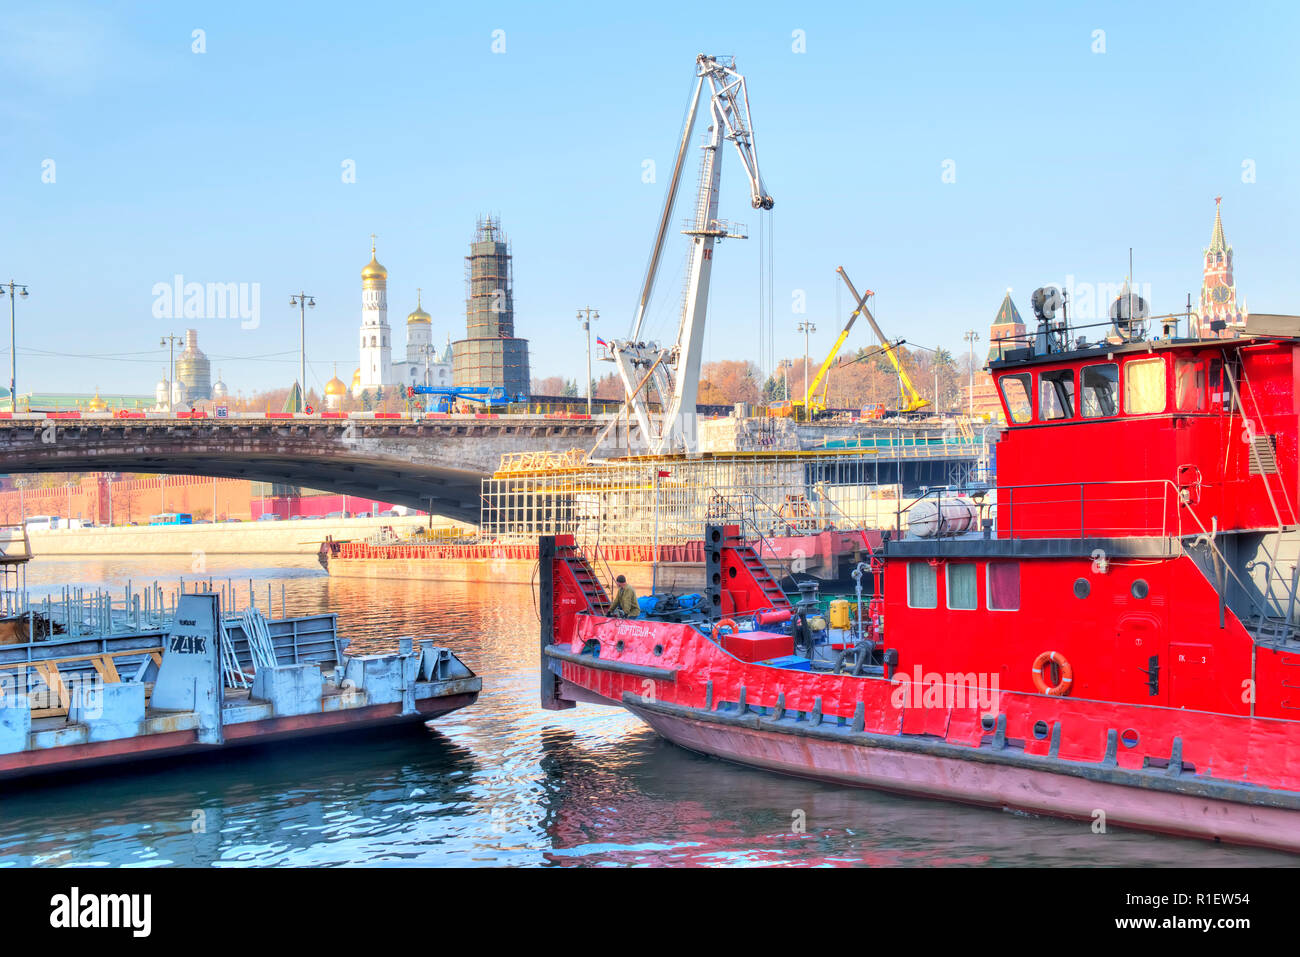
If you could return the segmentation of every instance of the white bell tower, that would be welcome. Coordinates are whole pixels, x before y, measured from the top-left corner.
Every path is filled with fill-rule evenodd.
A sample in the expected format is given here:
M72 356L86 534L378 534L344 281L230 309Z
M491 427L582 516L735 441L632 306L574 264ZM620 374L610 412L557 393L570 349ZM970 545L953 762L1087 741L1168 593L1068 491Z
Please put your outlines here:
M386 269L378 263L375 254L375 237L372 233L372 258L362 271L363 288L362 317L360 336L360 382L356 394L368 390L373 393L378 386L392 386L391 350L391 331L387 322L386 288L388 275Z

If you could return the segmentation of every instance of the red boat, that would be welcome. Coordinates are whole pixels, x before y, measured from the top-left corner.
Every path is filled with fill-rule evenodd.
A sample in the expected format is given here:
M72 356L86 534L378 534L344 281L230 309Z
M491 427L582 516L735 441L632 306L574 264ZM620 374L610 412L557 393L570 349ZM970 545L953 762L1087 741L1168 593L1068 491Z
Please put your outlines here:
M1087 821L1094 830L1117 826L1300 852L1300 533L1297 529L1297 391L1300 386L1300 318L1257 316L1237 339L1144 339L1137 323L1118 317L1100 342L1088 344L1055 318L1049 302L1039 313L1038 334L991 365L1008 424L997 441L997 487L965 495L949 490L928 492L910 509L908 532L894 536L858 569L863 585L856 601L825 601L809 589L789 600L735 526L706 529L706 577L699 600L646 601L637 619L611 617L608 597L569 538L541 540L542 702L552 710L589 702L626 707L670 741L703 754L808 778Z

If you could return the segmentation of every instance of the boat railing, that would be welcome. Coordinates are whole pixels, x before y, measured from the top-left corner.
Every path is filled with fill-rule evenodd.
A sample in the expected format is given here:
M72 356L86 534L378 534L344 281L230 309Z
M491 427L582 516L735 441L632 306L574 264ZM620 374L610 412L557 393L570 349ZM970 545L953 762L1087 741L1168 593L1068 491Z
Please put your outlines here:
M780 557L769 536L765 534L758 520L760 508L775 523L774 527L787 524L787 520L780 511L754 492L747 491L737 496L730 496L713 485L708 488L715 502L724 508L710 515L710 522L722 522L734 520L740 525L742 536L753 535L758 555L762 560L765 549L771 559L776 559ZM740 499L739 503L734 502L735 497Z
M164 656L164 640L171 623L155 623L152 627L132 632L91 636L60 634L36 642L0 645L0 701L26 700L35 717L65 716L78 686L91 687L107 683L136 682L145 684L148 698ZM223 664L228 656L230 667L225 669L229 687L232 670L249 676L265 665L317 664L326 671L343 661L344 644L338 636L336 614L326 613L259 621L255 627L261 632L250 640L250 624L252 605L239 617L223 615L220 640L223 644Z
M187 593L218 593L224 613L240 615L245 608L264 608L267 617L274 617L277 606L280 617L285 617L286 600L284 582L280 584L280 602L276 605L271 584L267 583L265 595L261 596L251 578L246 584L229 579L224 581L209 577L181 579L172 587L157 581L140 586L128 581L120 590L101 587L95 588L67 585L43 595L33 596L25 588L4 590L0 595L0 619L9 620L15 638L30 642L49 638L109 635L164 627L170 624L181 596Z
M1051 539L1074 540L1141 537L1182 538L1182 490L1169 479L1137 479L1008 485L1002 484L986 489L938 488L926 490L911 503L900 502L898 513L899 529L911 510L928 499L940 507L945 499L964 498L979 508L980 529L967 529L998 540Z

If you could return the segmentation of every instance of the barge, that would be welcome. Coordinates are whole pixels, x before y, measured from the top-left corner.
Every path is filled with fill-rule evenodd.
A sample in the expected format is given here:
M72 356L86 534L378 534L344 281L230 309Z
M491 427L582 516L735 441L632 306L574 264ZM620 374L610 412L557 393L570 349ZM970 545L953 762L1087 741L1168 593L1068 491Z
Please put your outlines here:
M538 554L537 544L476 542L445 543L385 538L373 541L324 541L318 551L318 563L330 574L337 577L431 581L485 582L528 585L536 581ZM794 590L800 580L816 579L824 589L838 590L852 588L851 571L881 543L881 531L860 529L832 529L803 534L765 535L754 539L767 564L777 572L785 587ZM598 561L618 569L635 589L694 587L704 571L705 549L703 539L675 544L601 544Z
M548 710L593 703L625 708L681 747L754 767L824 781L1088 822L1094 832L1120 827L1300 852L1300 526L1297 448L1300 317L1252 316L1243 338L1151 338L1118 300L1101 340L1088 342L1056 314L1052 289L1034 297L1039 329L990 365L1008 424L997 439L998 476L994 487L972 497L979 518L950 490L931 490L909 510L908 531L891 536L858 571L856 600L826 600L811 589L789 601L737 524L708 525L700 602L649 601L637 618L616 618L591 566L570 536L541 539L541 696Z
M192 753L411 722L425 722L475 703L482 681L449 650L426 640L399 638L395 653L351 655L332 614L267 618L252 606L235 615L222 610L228 593L212 590L180 593L165 616L158 601L142 615L140 601L128 602L135 614L115 614L115 606L96 597L66 596L57 613L42 612L47 621L66 623L44 638L0 644L0 780ZM30 625L16 637L29 639L38 613L34 605L19 617Z

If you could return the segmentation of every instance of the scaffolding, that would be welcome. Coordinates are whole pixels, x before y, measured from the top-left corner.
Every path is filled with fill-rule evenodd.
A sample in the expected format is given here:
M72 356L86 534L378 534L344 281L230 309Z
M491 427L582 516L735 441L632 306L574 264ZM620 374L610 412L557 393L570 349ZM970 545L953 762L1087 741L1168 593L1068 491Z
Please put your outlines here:
M892 528L896 523L900 486L877 482L879 457L860 453L814 451L775 453L728 453L701 457L649 456L588 463L571 454L569 467L525 468L525 460L517 457L482 484L481 533L483 539L504 542L534 542L539 535L572 534L580 544L684 544L699 540L706 522L736 522L764 536L813 533L830 529Z

